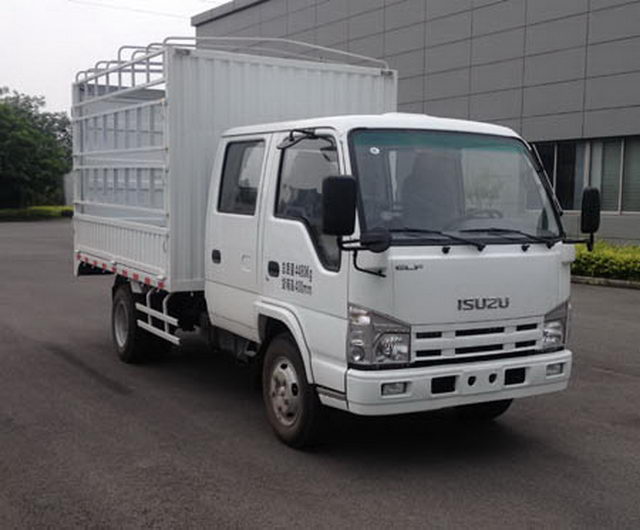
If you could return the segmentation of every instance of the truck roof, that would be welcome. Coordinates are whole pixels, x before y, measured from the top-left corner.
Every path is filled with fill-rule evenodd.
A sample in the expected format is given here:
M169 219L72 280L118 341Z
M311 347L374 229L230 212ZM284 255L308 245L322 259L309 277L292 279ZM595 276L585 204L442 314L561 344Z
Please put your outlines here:
M518 134L508 127L481 122L431 116L424 114L398 113L387 113L376 115L348 115L270 123L248 126L235 127L226 131L223 136L235 136L276 132L297 129L332 128L340 134L356 128L422 129L474 133L519 138Z

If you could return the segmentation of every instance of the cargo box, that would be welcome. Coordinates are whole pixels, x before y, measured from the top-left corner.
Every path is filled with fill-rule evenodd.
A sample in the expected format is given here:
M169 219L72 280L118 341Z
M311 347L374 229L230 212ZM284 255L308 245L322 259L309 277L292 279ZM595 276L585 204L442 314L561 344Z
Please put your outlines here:
M75 274L98 269L127 275L169 291L191 291L204 289L204 234L208 190L217 144L223 132L231 127L313 117L353 114L374 114L396 111L397 75L380 62L333 51L330 63L298 52L297 58L267 55L257 46L244 53L202 47L212 43L195 39L174 43L170 40L144 48L123 47L116 61L104 61L78 75L73 87L75 198ZM300 44L302 52L323 51L318 47ZM355 60L369 65L350 64ZM131 55L123 60L123 51Z

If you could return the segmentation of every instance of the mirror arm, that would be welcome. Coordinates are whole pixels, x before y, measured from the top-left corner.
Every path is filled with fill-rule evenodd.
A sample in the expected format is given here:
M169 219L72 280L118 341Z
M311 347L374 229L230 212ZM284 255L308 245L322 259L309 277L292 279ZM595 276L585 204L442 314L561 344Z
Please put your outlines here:
M358 250L353 250L353 263L354 269L363 273L369 274L377 277L386 278L386 274L383 273L382 270L376 270L366 269L359 266L357 262Z
M371 274L372 276L376 276L380 278L385 278L388 276L380 270L364 269L358 265L358 251L354 249L353 254L353 268L358 271L363 272L366 274Z
M593 251L595 243L595 238L593 233L588 235L590 237L583 239L568 239L566 238L561 242L571 244L585 244L589 252Z
M353 252L353 263L354 269L360 272L382 278L386 278L386 274L381 271L383 270L373 270L360 267L357 260L358 252L364 250L369 250L361 244L360 240L348 240L344 241L342 237L338 237L338 245L341 251Z
M338 245L340 250L345 251L349 251L356 252L360 250L368 250L364 247L359 239L355 239L345 240L340 236L336 239L338 239Z

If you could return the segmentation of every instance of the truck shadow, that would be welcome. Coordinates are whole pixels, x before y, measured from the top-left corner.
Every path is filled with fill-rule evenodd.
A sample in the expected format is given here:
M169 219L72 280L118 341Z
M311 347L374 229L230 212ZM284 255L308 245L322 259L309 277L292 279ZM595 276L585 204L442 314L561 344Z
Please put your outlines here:
M461 421L452 410L447 410L396 416L362 417L335 410L327 410L327 420L321 443L305 451L305 455L323 458L345 457L358 461L375 462L377 466L388 459L390 467L404 461L410 462L425 461L431 465L440 461L501 459L528 450L536 441L519 433L510 423L510 416L517 414L517 402L501 419L486 423ZM208 351L202 340L190 338L155 366L157 371L167 372L166 377L177 378L201 391L210 392L213 400L222 399L242 414L254 417L257 424L247 425L253 431L250 436L265 437L272 436L263 414L259 374L252 367L240 366L226 355ZM281 446L283 451L289 451L287 447Z
M372 417L362 417L332 411L326 441L314 451L353 457L360 457L365 453L365 460L375 461L377 466L384 461L386 457L392 457L388 464L396 465L400 462L428 461L432 463L455 460L472 460L503 459L510 454L516 454L532 443L509 426L508 414L503 419L484 423L463 421L458 419L452 409L398 416Z

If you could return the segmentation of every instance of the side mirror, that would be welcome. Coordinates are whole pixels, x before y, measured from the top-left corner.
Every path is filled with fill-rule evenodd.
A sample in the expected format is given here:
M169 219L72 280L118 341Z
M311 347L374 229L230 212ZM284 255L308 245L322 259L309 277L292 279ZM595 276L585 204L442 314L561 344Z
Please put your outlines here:
M600 193L598 189L594 188L586 188L583 193L582 201L581 222L581 231L588 234L595 233L599 230L600 224L600 216L601 210Z
M589 250L593 250L594 240L594 234L599 230L601 218L601 208L600 193L598 189L594 188L586 188L583 193L582 201L581 220L581 232L591 235L587 245Z
M331 176L324 179L322 189L322 213L323 233L328 235L341 236L348 236L353 234L355 226L356 204L356 198L357 192L355 180L349 176Z

